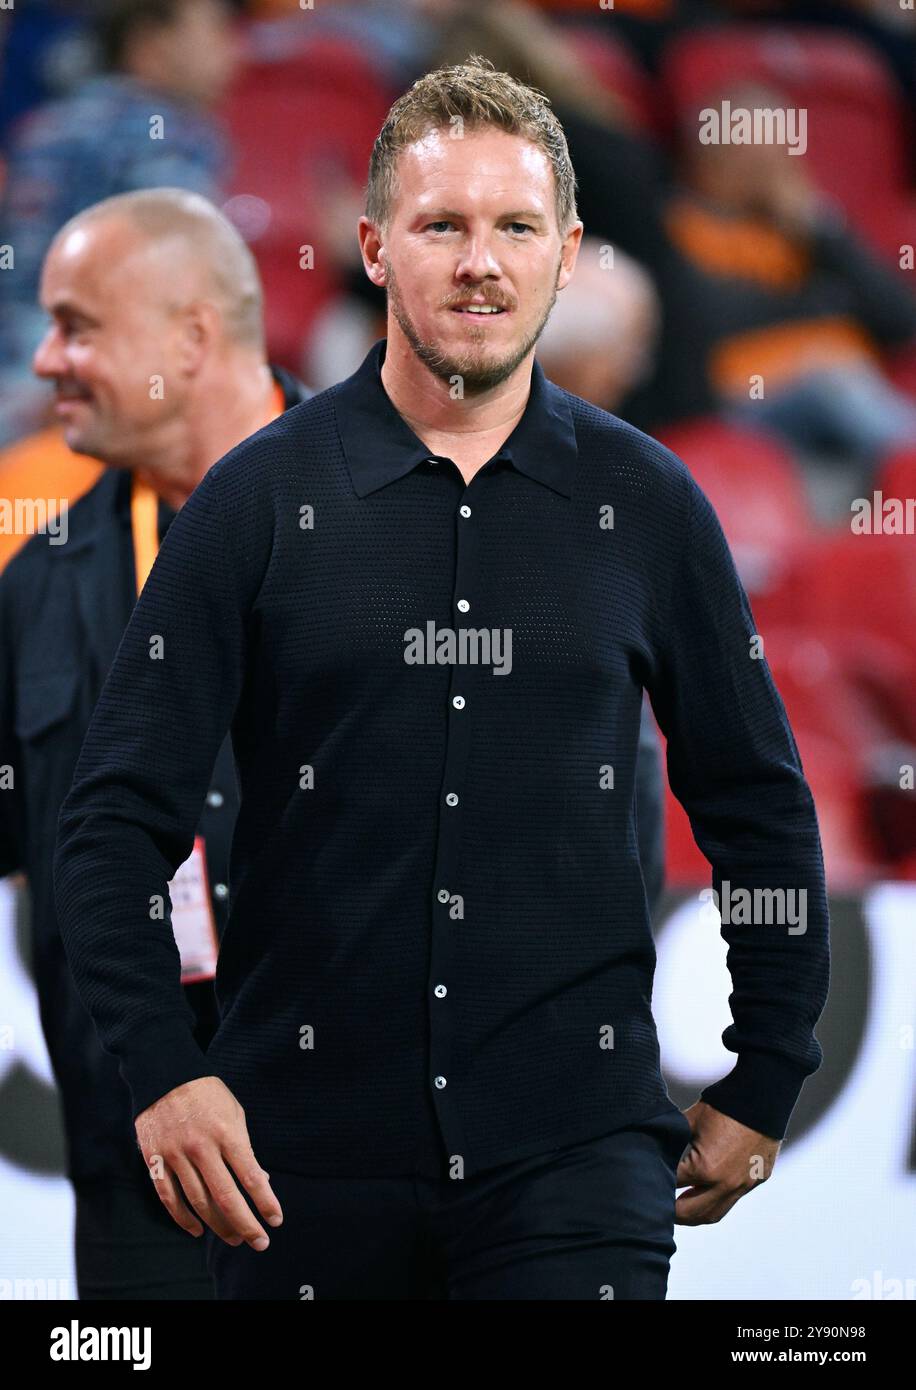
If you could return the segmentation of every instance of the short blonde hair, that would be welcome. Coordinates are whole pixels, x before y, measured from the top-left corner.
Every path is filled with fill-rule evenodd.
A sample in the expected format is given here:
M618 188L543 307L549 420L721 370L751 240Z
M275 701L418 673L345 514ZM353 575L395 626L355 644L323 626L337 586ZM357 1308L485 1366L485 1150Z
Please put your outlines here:
M388 226L397 194L396 164L399 152L434 129L452 129L454 117L460 118L465 130L492 127L525 137L542 149L550 160L554 172L557 222L563 238L578 219L576 207L576 179L563 129L545 94L496 69L490 60L473 53L465 63L440 68L421 77L393 104L377 137L370 158L366 197L366 217L381 229Z

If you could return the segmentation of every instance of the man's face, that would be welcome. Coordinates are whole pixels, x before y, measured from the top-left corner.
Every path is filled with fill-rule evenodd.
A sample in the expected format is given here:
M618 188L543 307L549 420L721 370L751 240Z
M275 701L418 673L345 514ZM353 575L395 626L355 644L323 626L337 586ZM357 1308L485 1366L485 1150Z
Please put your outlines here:
M148 456L154 441L183 408L184 388L178 367L182 359L181 317L169 307L176 281L183 278L175 265L171 285L168 251L150 247L125 220L112 218L82 225L52 245L44 266L39 300L52 321L32 360L35 374L55 385L55 414L61 421L68 446L114 465L128 466Z
M452 139L449 130L433 131L399 153L398 186L390 225L378 256L384 266L389 308L389 338L392 317L417 356L441 379L461 378L465 395L488 391L510 376L532 350L546 322L558 292L570 279L583 229L578 222L563 242L556 221L553 169L546 154L527 139L489 128ZM495 307L501 312L479 314L469 307L472 301Z
M156 39L170 90L205 105L214 105L223 96L238 67L241 51L231 11L225 0L186 0L179 10L174 21L157 31Z

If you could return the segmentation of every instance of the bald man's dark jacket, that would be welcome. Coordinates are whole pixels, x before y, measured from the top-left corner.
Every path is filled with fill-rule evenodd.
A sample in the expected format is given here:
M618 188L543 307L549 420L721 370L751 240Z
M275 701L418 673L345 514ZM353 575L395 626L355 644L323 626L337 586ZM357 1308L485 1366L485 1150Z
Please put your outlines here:
M68 1175L75 1181L136 1175L148 1182L130 1114L130 1097L113 1056L103 1051L91 1019L77 994L60 938L53 896L52 865L59 810L67 793L90 717L137 597L130 514L131 471L111 468L68 510L66 544L52 545L47 534L34 534L0 575L0 764L13 769L13 787L0 791L0 876L22 871L27 877L32 965L43 1030L62 1103L67 1145ZM230 843L239 803L229 735L216 760L198 832L204 838L212 907L219 936L225 924ZM198 1022L195 1035L205 1047L215 1030L218 1015L211 981L184 986ZM283 368L273 367L288 409L314 393ZM176 513L160 500L158 518L160 539Z

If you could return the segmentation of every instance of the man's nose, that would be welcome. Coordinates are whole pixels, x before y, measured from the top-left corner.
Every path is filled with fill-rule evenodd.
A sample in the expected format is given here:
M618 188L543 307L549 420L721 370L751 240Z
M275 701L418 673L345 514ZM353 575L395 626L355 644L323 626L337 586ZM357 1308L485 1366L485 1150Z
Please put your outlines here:
M53 324L47 331L33 354L32 367L34 374L41 378L45 378L64 375L66 371L66 362L57 328Z
M489 238L483 235L470 239L458 267L459 278L480 281L501 276L501 267L492 250Z

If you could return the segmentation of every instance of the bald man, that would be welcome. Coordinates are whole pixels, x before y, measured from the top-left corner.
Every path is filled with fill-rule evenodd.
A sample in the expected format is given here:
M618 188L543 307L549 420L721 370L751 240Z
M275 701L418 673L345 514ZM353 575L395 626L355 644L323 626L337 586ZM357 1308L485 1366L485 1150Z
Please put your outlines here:
M52 890L52 858L59 808L66 795L89 719L137 597L168 524L215 460L277 415L313 393L266 360L259 275L247 245L211 202L179 189L152 189L110 198L75 216L56 235L44 262L40 299L50 323L34 358L34 371L54 387L54 409L68 447L108 465L94 486L62 514L56 544L45 534L34 534L0 576L0 648L3 658L0 704L0 763L13 769L15 785L0 796L0 875L24 871L30 889L34 971L42 1024L62 1103L70 1178L76 1194L76 1268L80 1299L213 1298L202 1242L190 1241L171 1219L156 1195L131 1122L129 1092L76 993L60 939ZM227 912L229 847L237 810L235 771L228 736L218 755L192 853L170 886L173 924L182 959L182 981L204 1047L218 1022L212 984L216 947Z
M649 272L628 254L593 237L583 236L576 266L576 274L555 305L537 346L537 356L547 376L556 384L607 411L618 413L631 391L645 381L652 370L661 324L661 303Z

